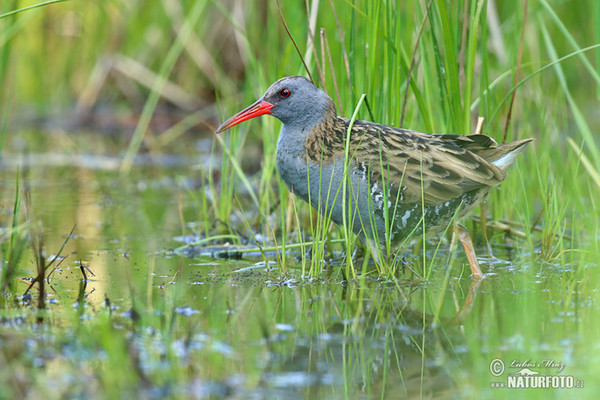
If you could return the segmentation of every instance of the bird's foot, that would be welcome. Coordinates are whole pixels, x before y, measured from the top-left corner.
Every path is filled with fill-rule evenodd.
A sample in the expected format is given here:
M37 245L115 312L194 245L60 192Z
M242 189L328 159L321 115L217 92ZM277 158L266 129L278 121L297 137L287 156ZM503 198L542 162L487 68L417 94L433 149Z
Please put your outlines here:
M468 229L464 225L460 224L454 224L454 231L457 237L463 245L466 254L468 259L474 280L481 280L483 276L478 262L473 243L469 234Z

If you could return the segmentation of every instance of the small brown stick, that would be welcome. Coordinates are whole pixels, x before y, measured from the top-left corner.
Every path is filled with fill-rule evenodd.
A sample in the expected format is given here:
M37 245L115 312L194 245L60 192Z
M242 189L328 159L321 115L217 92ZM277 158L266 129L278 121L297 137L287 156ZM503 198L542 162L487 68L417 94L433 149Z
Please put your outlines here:
M314 80L306 63L295 40L294 39L288 27L282 12L281 6L279 2L279 0L276 1L281 20L285 29L295 48L301 60L310 79L313 84L315 84Z
M51 271L50 271L46 277L46 280L49 280L51 276L59 267L67 257L63 257Z
M333 81L334 89L338 103L338 107L341 117L344 117L341 100L334 69L333 64L332 58L325 33L325 29L321 27L320 35L321 33L321 39L323 43L323 47L325 48L327 54L330 67Z
M16 279L28 285L28 288L25 294L32 288L39 291L39 287L36 285L37 281L36 279L28 280L23 278L17 277Z

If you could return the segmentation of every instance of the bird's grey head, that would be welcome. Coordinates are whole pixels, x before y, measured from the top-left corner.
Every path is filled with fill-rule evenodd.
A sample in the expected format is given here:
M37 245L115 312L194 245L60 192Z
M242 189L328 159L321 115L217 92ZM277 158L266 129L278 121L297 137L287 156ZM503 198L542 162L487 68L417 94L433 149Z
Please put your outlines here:
M253 104L230 118L217 129L217 134L245 120L266 114L270 114L276 117L288 127L295 127L307 131L322 121L324 116L328 113L336 114L334 103L326 93L316 87L307 79L301 76L292 76L279 79L269 87L263 96Z
M309 80L301 76L293 76L283 78L275 82L271 86L265 93L263 100L274 105L271 110L271 114L287 125L294 125L309 129L321 121L324 114L333 103L327 94L313 85Z

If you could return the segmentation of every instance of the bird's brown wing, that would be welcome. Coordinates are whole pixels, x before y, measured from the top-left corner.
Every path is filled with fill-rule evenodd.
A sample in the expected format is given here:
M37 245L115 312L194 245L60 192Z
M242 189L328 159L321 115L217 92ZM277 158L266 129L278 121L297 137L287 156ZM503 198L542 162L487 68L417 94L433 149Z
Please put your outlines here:
M358 166L368 166L370 173L370 179L381 182L383 187L388 187L391 202L396 198L405 203L420 202L422 193L425 205L435 205L457 197L464 193L478 188L489 187L499 184L506 176L504 171L487 161L478 154L498 146L494 140L484 135L433 135L400 129L363 121L355 121L351 138L351 155Z

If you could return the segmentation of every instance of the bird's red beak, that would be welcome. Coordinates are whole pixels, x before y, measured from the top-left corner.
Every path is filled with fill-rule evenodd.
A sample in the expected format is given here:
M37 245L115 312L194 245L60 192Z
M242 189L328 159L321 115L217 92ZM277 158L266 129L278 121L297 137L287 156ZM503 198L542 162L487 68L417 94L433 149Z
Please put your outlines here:
M230 118L217 128L216 133L220 133L246 120L266 114L271 114L271 109L275 105L261 99L260 99L245 109L236 114Z

